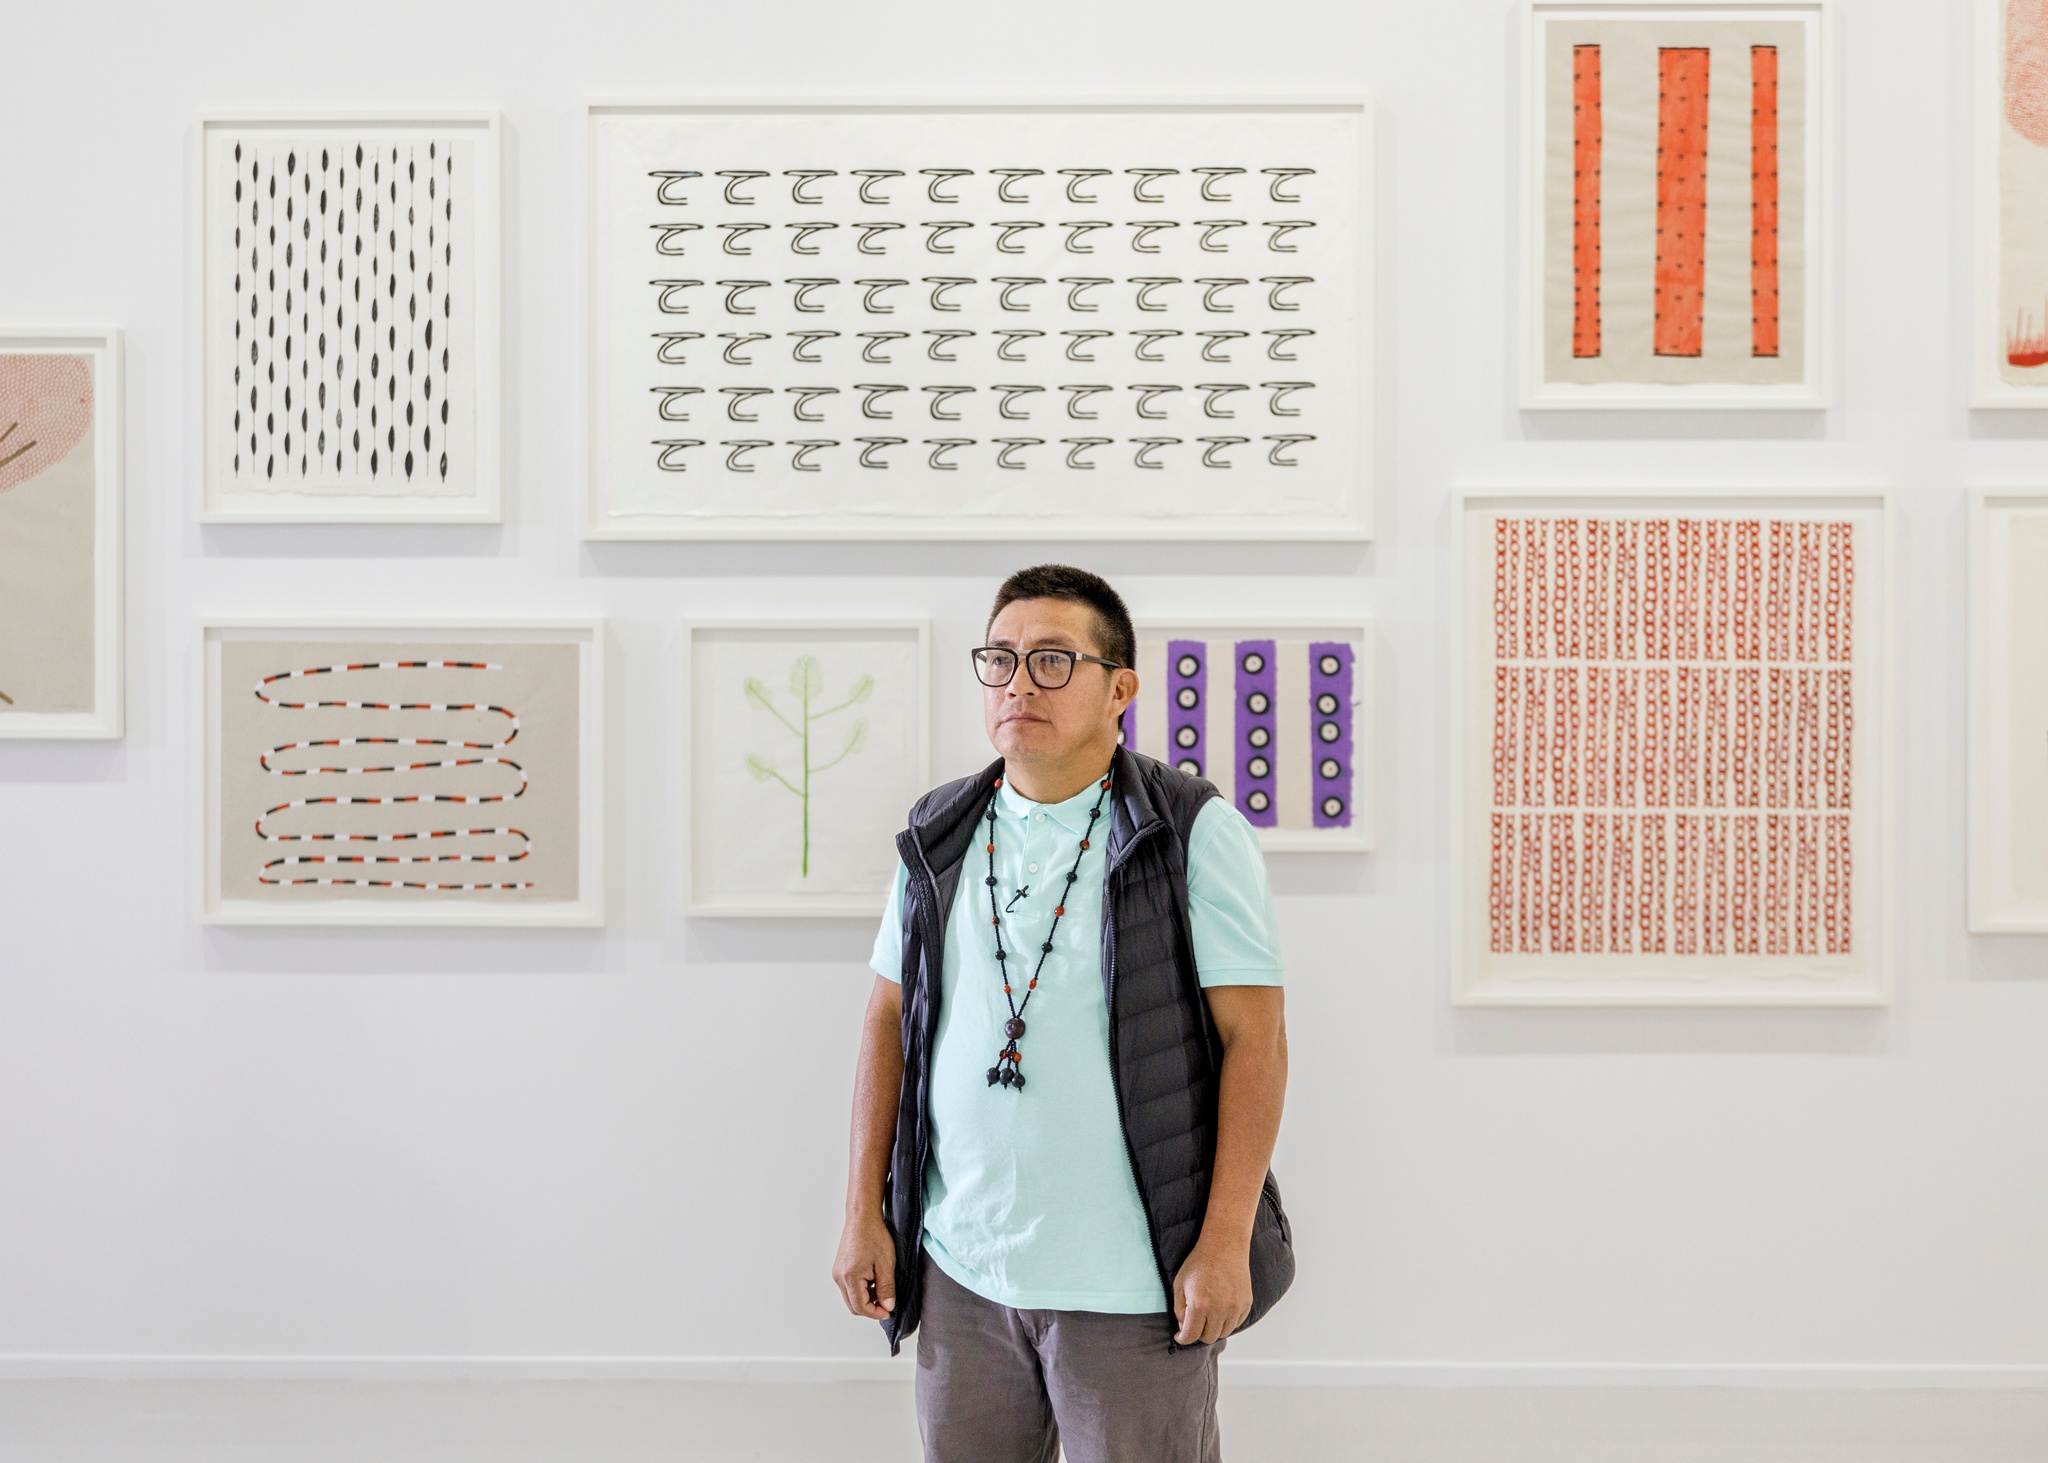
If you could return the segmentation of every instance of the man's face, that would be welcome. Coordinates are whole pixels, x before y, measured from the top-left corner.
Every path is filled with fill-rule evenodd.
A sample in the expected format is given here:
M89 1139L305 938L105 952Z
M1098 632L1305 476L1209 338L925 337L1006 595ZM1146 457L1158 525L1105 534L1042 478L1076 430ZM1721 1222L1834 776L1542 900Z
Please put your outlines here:
M1081 749L1106 733L1114 740L1114 724L1135 693L1136 675L1087 662L1076 663L1069 683L1051 692L1036 686L1021 659L1029 651L1050 648L1101 656L1094 611L1085 604L1061 599L1028 599L1009 603L991 624L985 643L1017 651L1021 661L1009 686L983 688L986 731L992 744L1006 759L1025 762L1056 760Z

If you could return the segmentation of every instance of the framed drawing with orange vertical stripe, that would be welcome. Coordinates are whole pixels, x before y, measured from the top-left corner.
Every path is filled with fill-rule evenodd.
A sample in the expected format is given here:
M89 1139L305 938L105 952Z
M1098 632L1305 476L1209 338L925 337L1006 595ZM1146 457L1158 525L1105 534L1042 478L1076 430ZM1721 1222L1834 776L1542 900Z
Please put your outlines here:
M1828 38L1824 0L1743 4L1543 3L1527 8L1524 189L1524 408L1817 409L1827 405Z
M1978 0L1975 85L1975 238L1971 405L1976 408L2048 409L2048 0Z
M1882 491L1462 493L1458 505L1455 999L1470 1005L1873 1005L1888 1000L1889 590L1892 578L1888 498Z
M1140 621L1138 627L1139 695L1123 719L1122 740L1135 750L1207 779L1254 825L1267 852L1364 852L1374 847L1373 645L1370 622L1339 616L1320 620L1285 617L1229 621Z

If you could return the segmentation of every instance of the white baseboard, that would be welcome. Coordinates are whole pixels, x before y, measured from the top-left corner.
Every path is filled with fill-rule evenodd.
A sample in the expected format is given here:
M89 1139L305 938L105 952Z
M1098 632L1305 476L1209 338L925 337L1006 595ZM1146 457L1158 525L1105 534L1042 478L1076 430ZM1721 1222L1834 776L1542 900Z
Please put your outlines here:
M645 1381L789 1384L865 1382L908 1383L915 1367L908 1353L898 1358L787 1357L122 1354L0 1354L0 1381L67 1380L358 1381L394 1382ZM1455 1388L1556 1387L1665 1388L2031 1390L2048 1388L2048 1364L1732 1364L1710 1363L1508 1363L1239 1360L1223 1359L1224 1376L1237 1386L1398 1386Z

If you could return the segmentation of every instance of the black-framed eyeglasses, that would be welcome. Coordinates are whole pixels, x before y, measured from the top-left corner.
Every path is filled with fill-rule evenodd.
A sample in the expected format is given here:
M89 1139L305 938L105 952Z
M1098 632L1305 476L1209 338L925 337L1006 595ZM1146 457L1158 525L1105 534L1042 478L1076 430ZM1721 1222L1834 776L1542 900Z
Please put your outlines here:
M1128 668L1111 660L1062 649L1042 648L1023 653L1021 658L1033 683L1041 690L1057 690L1069 684L1077 661L1097 664L1114 671ZM1018 651L1003 647L985 646L971 651L977 677L986 687L999 688L1010 685L1016 674L1020 658Z

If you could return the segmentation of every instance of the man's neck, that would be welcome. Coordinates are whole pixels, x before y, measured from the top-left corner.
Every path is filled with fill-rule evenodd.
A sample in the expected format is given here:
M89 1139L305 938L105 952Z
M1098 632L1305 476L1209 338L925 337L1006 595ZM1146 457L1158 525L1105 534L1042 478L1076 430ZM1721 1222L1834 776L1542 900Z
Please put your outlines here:
M1044 804L1055 804L1067 801L1095 785L1107 774L1114 752L1114 743L1101 747L1094 746L1058 760L1023 763L1006 759L1004 773L1005 785L1029 801Z

